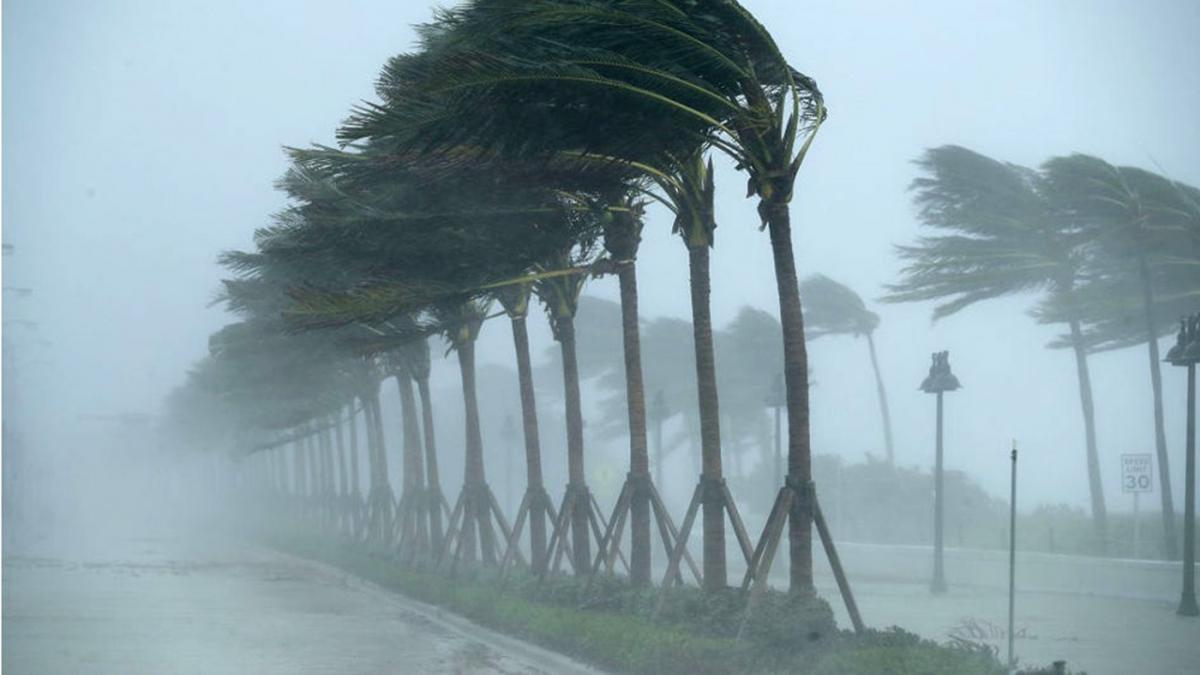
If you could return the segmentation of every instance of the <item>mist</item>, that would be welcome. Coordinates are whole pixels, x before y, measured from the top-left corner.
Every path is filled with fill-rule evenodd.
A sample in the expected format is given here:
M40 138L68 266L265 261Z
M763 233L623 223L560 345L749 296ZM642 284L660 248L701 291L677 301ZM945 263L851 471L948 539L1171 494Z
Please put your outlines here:
M936 300L885 302L907 272L898 249L935 234L914 200L924 152L949 145L1036 171L1050 158L1087 154L1116 167L1136 167L1185 186L1199 186L1200 5L1176 1L851 3L743 0L795 70L815 79L828 111L799 170L789 205L796 276L826 275L855 292L879 321L871 336L890 416L890 452L865 334L806 336L812 480L869 628L899 627L936 642L977 641L1004 658L1011 449L1019 449L1017 647L1023 667L1047 667L1057 659L1086 672L1185 672L1200 660L1195 619L1175 616L1182 565L1169 548L1183 542L1187 369L1161 364L1162 419L1178 531L1163 534L1157 454L1151 492L1137 496L1123 491L1122 455L1156 453L1154 396L1145 340L1088 355L1099 477L1108 516L1107 542L1095 539L1079 379L1071 349L1048 348L1066 329L1031 317L1046 289L1031 287L979 301L935 322ZM218 569L267 569L272 541L287 550L286 574L369 580L333 614L295 634L275 599L308 597L303 583L258 598L265 572L239 576L243 617L270 616L279 641L356 625L396 588L320 555L320 572L303 566L296 526L249 493L277 479L262 457L244 450L286 436L287 429L204 428L200 443L173 427L169 400L210 355L210 336L244 318L223 294L222 280L240 276L218 261L224 251L256 251L255 232L297 201L278 185L293 163L284 148L340 147L337 132L357 104L381 102L375 83L388 58L422 49L417 29L445 2L37 2L10 0L3 5L4 665L21 672L301 672L447 672L470 665L471 639L489 645L482 671L555 672L568 667L623 668L471 616L478 623L579 660L517 650L457 627L440 627L438 654L409 656L404 641L360 661L333 658L348 647L330 639L302 665L255 647L245 661L233 641L175 662L135 636L122 654L107 653L94 625L63 634L45 615L108 587L94 575L52 595L56 571L96 561L189 560L208 571L190 573L197 586L223 587ZM714 150L711 297L724 476L755 544L782 484L774 472L775 417L767 399L782 370L780 301L769 233L738 163ZM662 390L670 409L659 446L649 419L650 473L676 526L682 524L702 467L688 256L667 206L648 200L636 257L646 406ZM631 466L618 276L588 275L576 315L585 478L604 518L611 516ZM510 323L495 304L474 345L479 420L487 482L511 525L526 493L526 447ZM531 300L527 322L545 487L557 506L571 477L562 351L541 304ZM438 333L429 337L432 426L413 433L436 436L441 490L451 510L468 474L469 429L456 346ZM921 391L932 353L945 350L961 386L943 397L948 596L930 599L936 398ZM395 380L382 374L379 401L389 484L399 498L406 481L403 406ZM815 586L842 630L853 625L822 548L814 536ZM141 600L186 601L190 590L129 584L128 631L139 632ZM761 356L735 330L747 307L772 320ZM732 530L723 536L734 588L747 568ZM55 636L93 646L70 658L46 655ZM781 545L769 584L788 588L788 547ZM1174 313L1155 332L1162 358L1175 343ZM1095 624L1101 616L1131 616L1139 628ZM1200 310L1184 293L1161 312ZM668 559L655 543L654 582L663 578ZM370 422L350 418L365 449ZM371 635L420 635L388 624ZM361 405L356 395L336 405L336 416ZM33 630L10 605L41 617ZM701 557L699 515L689 549ZM372 471L365 450L355 475ZM170 644L190 639L184 623ZM50 573L30 560L55 560Z

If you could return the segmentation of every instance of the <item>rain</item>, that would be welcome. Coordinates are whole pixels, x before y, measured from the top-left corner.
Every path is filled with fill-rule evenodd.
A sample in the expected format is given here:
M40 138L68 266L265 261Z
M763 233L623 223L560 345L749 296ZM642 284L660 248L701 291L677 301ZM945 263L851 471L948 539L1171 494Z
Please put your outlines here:
M1195 579L1195 365L1200 359L1200 49L1200 4L1172 1L901 3L770 0L515 0L290 2L9 0L3 4L3 472L2 668L13 673L1195 673L1200 666Z

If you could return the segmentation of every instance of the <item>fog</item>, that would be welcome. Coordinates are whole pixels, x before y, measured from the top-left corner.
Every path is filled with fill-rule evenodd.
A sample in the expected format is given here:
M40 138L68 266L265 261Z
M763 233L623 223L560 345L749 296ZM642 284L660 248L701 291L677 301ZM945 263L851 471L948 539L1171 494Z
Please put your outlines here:
M373 84L385 59L416 47L413 25L429 20L436 2L67 1L7 0L3 7L3 241L4 393L5 444L20 444L24 505L5 508L5 530L31 528L24 544L104 539L138 520L160 496L188 516L179 522L162 516L161 528L179 536L178 522L210 524L211 494L193 485L164 487L180 459L156 431L164 399L208 349L208 335L237 319L213 300L227 271L215 262L220 251L253 249L253 233L288 203L274 185L289 165L282 147L337 143L333 133L355 103L376 99ZM983 302L934 323L931 302L892 304L879 301L904 267L894 249L924 233L908 186L919 172L912 162L927 148L954 143L1001 160L1035 168L1049 157L1081 152L1199 186L1200 4L1180 1L942 2L913 3L744 0L796 68L817 79L830 112L798 177L791 211L798 273L827 275L853 288L882 319L874 338L890 403L897 466L929 471L934 462L934 402L918 390L933 351L947 350L963 389L946 396L946 469L963 473L989 496L1008 504L1010 444L1021 448L1019 512L1063 504L1087 512L1089 495L1075 364L1069 350L1047 348L1063 325L1038 325L1029 315L1036 293ZM854 464L884 456L874 379L863 339L829 335L810 342L812 453ZM744 305L780 314L770 246L741 174L728 159L716 157L716 243L711 256L713 328L726 328ZM1151 386L1144 344L1091 356L1100 467L1109 512L1131 511L1132 497L1121 492L1120 454L1155 452ZM481 417L488 476L511 518L524 485L523 445L505 436L505 418L521 429L510 330L503 318L485 323L478 343ZM671 231L671 214L654 205L647 214L638 268L641 318L691 320L686 250ZM555 370L557 345L541 310L529 320L548 488L558 501L566 469L561 380ZM443 489L453 502L462 474L463 423L458 365L443 343L434 343L433 374ZM609 390L585 374L582 389L589 481L607 511L628 468L628 440L596 431ZM1182 510L1186 373L1163 364L1165 423L1176 507ZM673 454L664 495L679 521L692 490L695 466L685 450ZM399 400L390 379L382 389L388 452L400 452ZM584 296L617 302L616 277L589 280ZM766 506L746 509L747 526L757 538ZM1158 509L1158 486L1142 500L1143 513ZM11 509L44 515L17 524ZM389 467L397 487L403 471L398 456ZM744 474L759 460L757 451L746 454Z

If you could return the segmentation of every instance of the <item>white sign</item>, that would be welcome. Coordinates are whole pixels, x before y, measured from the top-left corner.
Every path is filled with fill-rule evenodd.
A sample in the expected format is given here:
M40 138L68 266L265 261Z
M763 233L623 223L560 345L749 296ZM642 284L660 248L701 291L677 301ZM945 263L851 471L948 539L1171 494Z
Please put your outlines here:
M1142 453L1138 454L1121 454L1121 471L1122 491L1127 493L1153 492L1153 479L1152 475L1153 463L1153 456L1149 453Z

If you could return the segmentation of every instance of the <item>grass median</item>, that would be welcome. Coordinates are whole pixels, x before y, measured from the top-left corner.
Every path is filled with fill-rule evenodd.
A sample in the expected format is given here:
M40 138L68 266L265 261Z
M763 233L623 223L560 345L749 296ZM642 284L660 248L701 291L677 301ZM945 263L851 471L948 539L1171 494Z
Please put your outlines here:
M836 628L829 604L817 597L769 591L746 622L744 596L736 589L709 595L691 586L671 590L659 616L652 618L657 588L633 588L621 577L598 576L589 590L585 580L566 575L552 576L540 584L525 570L514 570L503 583L491 568L460 566L453 577L419 565L403 565L392 558L373 554L356 544L306 536L274 537L265 542L273 548L332 566L396 592L455 613L494 630L517 637L617 674L684 673L695 675L726 673L791 673L809 675L1001 675L1008 672L988 646L974 643L938 644L897 628L856 633ZM744 621L747 625L741 639L736 636ZM1052 670L1024 670L1029 675Z

